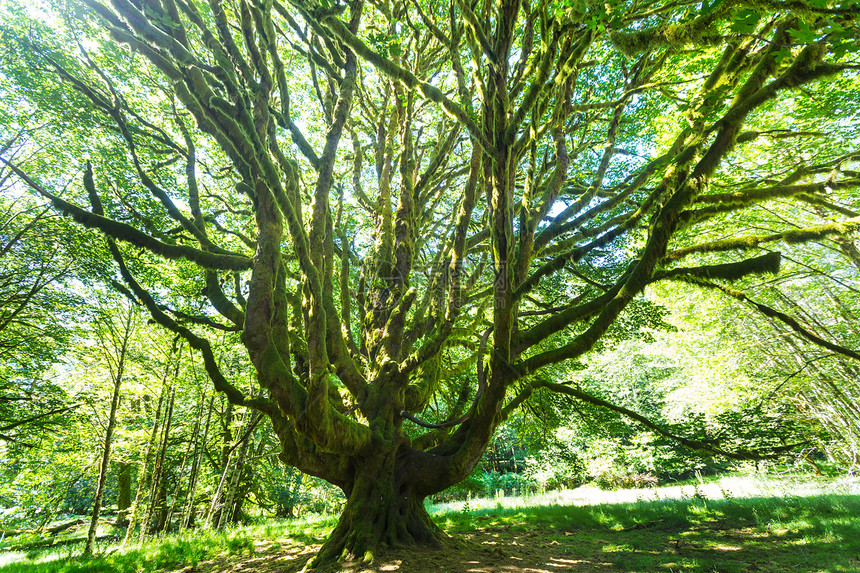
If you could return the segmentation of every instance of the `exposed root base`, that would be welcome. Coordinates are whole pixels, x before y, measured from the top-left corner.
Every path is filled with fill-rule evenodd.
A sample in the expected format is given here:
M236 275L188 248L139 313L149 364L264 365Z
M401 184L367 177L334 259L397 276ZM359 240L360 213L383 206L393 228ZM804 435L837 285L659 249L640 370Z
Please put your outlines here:
M375 562L383 561L391 554L388 552L412 548L422 548L423 550L444 552L461 549L463 546L454 540L450 539L443 539L434 545L426 544L415 544L411 545L401 544L389 546L385 545L379 546L375 552L368 552L361 558L344 553L340 558L326 561L322 560L320 553L309 561L298 573L333 573L352 568L358 568L371 565Z
M391 512L364 511L360 512L346 510L328 539L324 544L315 558L310 561L305 569L309 571L324 571L335 563L369 564L388 549L411 547L422 547L443 550L448 536L433 523L421 504L420 508L413 507L392 519Z

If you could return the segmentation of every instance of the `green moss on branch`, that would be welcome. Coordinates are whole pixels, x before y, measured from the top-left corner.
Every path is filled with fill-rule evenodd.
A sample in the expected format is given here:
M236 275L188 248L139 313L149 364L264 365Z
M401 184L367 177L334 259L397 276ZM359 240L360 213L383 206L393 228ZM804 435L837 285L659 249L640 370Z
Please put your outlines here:
M253 265L250 258L234 254L215 254L184 245L172 245L164 243L130 225L105 217L81 208L50 193L16 166L7 162L11 170L33 189L51 202L56 209L86 227L100 230L109 237L141 247L159 256L169 259L186 259L205 268L223 270L247 270Z
M860 216L847 220L799 229L795 229L769 235L753 235L703 243L678 249L668 253L663 259L663 263L679 260L693 253L722 252L733 250L743 250L756 248L768 243L783 240L787 243L792 244L804 243L816 240L820 240L832 235L843 236L860 228Z
M679 268L654 274L654 280L658 280L675 277L680 275L732 281L738 280L752 274L777 274L780 268L781 256L780 252L772 252L764 255L737 262L713 265L709 265L687 268Z

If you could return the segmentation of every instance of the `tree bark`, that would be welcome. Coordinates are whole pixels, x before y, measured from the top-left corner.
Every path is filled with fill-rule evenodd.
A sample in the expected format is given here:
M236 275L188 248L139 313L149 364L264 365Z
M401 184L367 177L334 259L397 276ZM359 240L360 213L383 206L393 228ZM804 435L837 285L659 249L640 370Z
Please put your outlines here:
M250 411L246 413L247 421L243 430L243 434L237 460L231 471L230 482L225 495L225 499L219 516L217 528L222 529L232 518L232 511L241 480L245 465L245 460L248 447L252 440L250 432L253 428L255 416Z
M222 495L225 482L227 478L232 458L229 454L226 458L220 478L212 497L206 517L206 523L210 524L213 528L217 528L219 520L219 501Z
M238 487L230 507L230 518L229 523L237 524L242 520L244 503L248 495L252 488L254 477L253 467L253 462L262 456L265 446L264 440L260 440L250 459L246 459L243 468Z
M162 479L161 478L156 507L154 533L165 532L169 524L167 520L169 509L167 505L168 489L166 480Z
M366 4L376 12L362 25L363 0L332 11L314 2L241 2L227 11L214 1L204 15L194 2L173 3L83 0L114 38L149 60L173 90L171 118L189 114L232 164L223 188L233 188L254 218L254 237L221 228L197 192L194 139L179 120L186 145L174 144L168 133L141 122L131 103L100 95L114 89L111 80L93 87L49 58L46 63L118 127L135 162L134 176L163 204L171 226L144 231L126 222L127 210L115 208L105 217L89 162L84 178L92 213L51 193L11 164L16 175L63 212L113 238L109 244L127 287L157 321L200 353L215 387L229 398L220 480L206 518L214 517L231 469L241 476L229 435L231 407L253 408L269 417L281 442L283 461L343 488L349 501L317 564L348 555L369 559L379 545L438 544L442 536L423 508L424 497L459 482L475 467L498 425L538 387L565 393L632 417L633 413L569 387L527 378L593 350L635 298L654 280L694 274L695 269L663 269L670 254L753 249L779 239L799 243L858 228L856 217L838 224L689 246L698 224L772 196L736 186L741 198L710 193L720 163L743 142L743 123L775 98L804 84L852 70L827 42L809 42L785 55L799 17L810 26L818 7L774 9L748 38L719 40L718 31L735 19L727 5L696 16L682 2L631 10L615 24L602 3L582 3L555 16L520 0L451 3L447 18L424 14L420 3ZM163 285L139 283L113 239L200 267L206 316L197 316L195 329L161 304ZM368 231L371 248L350 249L331 191L342 186L341 136L346 128L355 138L354 197L364 197L359 184L372 178L360 164L361 147L375 151L378 195L358 227ZM324 145L315 151L290 117L288 72L277 37L293 27L311 64L310 78L320 100ZM476 350L478 388L473 405L455 430L438 424L417 439L430 449L411 448L401 420L446 412L433 404L454 403L453 379L440 376L440 364L462 360L459 347ZM212 349L215 334L197 334L204 325L239 331L264 393L249 396L226 378ZM187 200L193 219L157 184L171 164L143 170L150 154L138 157L138 139L170 146L186 158ZM679 128L647 162L617 160L642 139L628 125L658 110L677 110ZM523 320L542 279L573 283L546 318ZM681 98L670 93L678 71L662 69L705 56L698 77ZM349 256L366 257L359 281L360 316L350 312ZM141 535L145 535L160 490L170 413L151 485L151 501ZM382 17L389 21L387 35L405 40L395 52L364 40ZM424 104L459 123L468 140L443 123L424 132ZM234 253L212 240L217 230L243 239L250 252ZM283 147L284 127L314 170L304 169ZM624 109L640 91L656 96L644 113ZM577 281L570 265L596 270L607 279ZM419 279L414 263L435 259L433 280ZM734 262L729 281L763 269ZM448 140L428 162L423 139ZM189 240L176 244L159 238L176 225ZM233 299L220 287L226 271L236 271ZM599 162L585 156L595 144L606 144ZM723 53L710 69L704 63L717 57L714 42L725 43ZM527 383L517 397L507 395L517 381ZM819 178L802 163L797 177ZM311 33L302 33L291 12L304 21ZM466 74L463 57L481 65ZM210 307L228 322L209 319ZM466 396L474 379L463 375ZM252 270L247 284L237 272ZM720 265L697 268L709 275ZM418 30L409 14L425 21ZM697 201L710 196L713 209Z
M187 528L193 521L195 502L195 495L199 472L201 463L205 449L214 403L214 393L209 402L205 425L202 436L195 438L195 455L189 479L189 485L182 517L179 528L181 529Z
M171 521L177 505L180 495L182 480L189 457L194 456L197 439L203 415L203 406L205 398L205 392L201 394L197 411L198 413L192 431L192 435L189 441L181 462L179 470L177 474L176 483L170 508L165 519L166 526L169 527Z
M143 461L138 476L138 485L134 502L132 505L130 513L130 519L123 542L124 545L129 542L139 521L139 512L144 493L146 489L148 470L157 439L161 416L161 412L165 397L167 392L167 388L163 380L162 389L160 393L151 431Z
M116 413L119 405L120 391L124 373L129 340L132 333L133 309L129 307L121 337L119 352L115 371L113 373L114 385L108 423L104 439L104 447L95 497L93 511L86 541L83 552L84 557L92 556L94 543L105 490L110 461L112 439L116 423Z
M440 548L445 534L432 520L424 506L425 494L420 493L406 478L407 460L399 459L393 450L354 460L353 481L344 489L347 496L347 502L336 526L314 560L313 566L344 558L358 559L370 563L377 550L385 546L391 547L421 545Z
M175 398L175 388L173 388L169 398L163 428L161 443L152 474L152 480L150 492L150 500L144 518L142 522L139 540L143 541L150 528L153 517L161 499L162 485L162 477L168 442L171 426L172 416ZM178 371L178 361L176 367Z
M118 497L117 502L118 513L117 518L117 523L121 525L126 525L128 521L130 507L132 502L131 495L132 473L132 464L128 462L121 462L118 464L117 477Z
M232 425L234 414L234 409L233 404L228 402L221 420L221 428L222 443L220 455L220 464L219 468L221 472L220 478L212 497L205 519L205 523L214 528L217 528L220 521L221 499L225 485L230 474L228 472L233 459L232 454L235 448L231 447L232 439Z

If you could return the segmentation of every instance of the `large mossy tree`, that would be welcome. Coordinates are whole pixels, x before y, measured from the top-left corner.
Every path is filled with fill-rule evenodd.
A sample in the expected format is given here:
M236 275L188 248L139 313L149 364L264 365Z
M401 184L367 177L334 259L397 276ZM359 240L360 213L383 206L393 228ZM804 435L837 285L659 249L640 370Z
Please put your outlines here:
M687 280L742 297L725 282L779 269L779 241L799 243L847 234L858 227L857 73L858 7L855 1L567 2L474 1L154 0L80 0L57 5L47 18L9 1L3 39L4 99L33 130L18 135L28 146L53 146L37 160L9 162L21 181L82 225L102 231L118 270L116 285L199 352L215 385L231 402L257 409L269 418L282 444L282 461L343 488L347 506L317 560L370 556L384 544L438 544L440 536L422 501L468 476L499 425L537 390L559 392L610 407L555 376L556 367L648 322L651 308L640 295L655 280ZM755 224L756 209L771 202L815 206L825 223L763 232ZM211 341L226 339L244 344L260 387L244 388L223 376ZM689 446L724 455L718 444L675 436Z

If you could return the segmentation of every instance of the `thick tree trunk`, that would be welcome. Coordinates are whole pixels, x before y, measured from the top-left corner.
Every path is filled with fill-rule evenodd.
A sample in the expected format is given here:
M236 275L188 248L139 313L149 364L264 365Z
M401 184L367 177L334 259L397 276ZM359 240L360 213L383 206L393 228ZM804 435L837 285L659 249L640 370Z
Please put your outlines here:
M440 528L433 522L424 506L424 495L419 495L408 482L403 481L394 452L377 454L377 455L355 461L354 481L348 489L346 506L335 528L314 560L312 565L320 565L344 558L371 562L379 548L390 547L422 545L440 548L444 535Z

